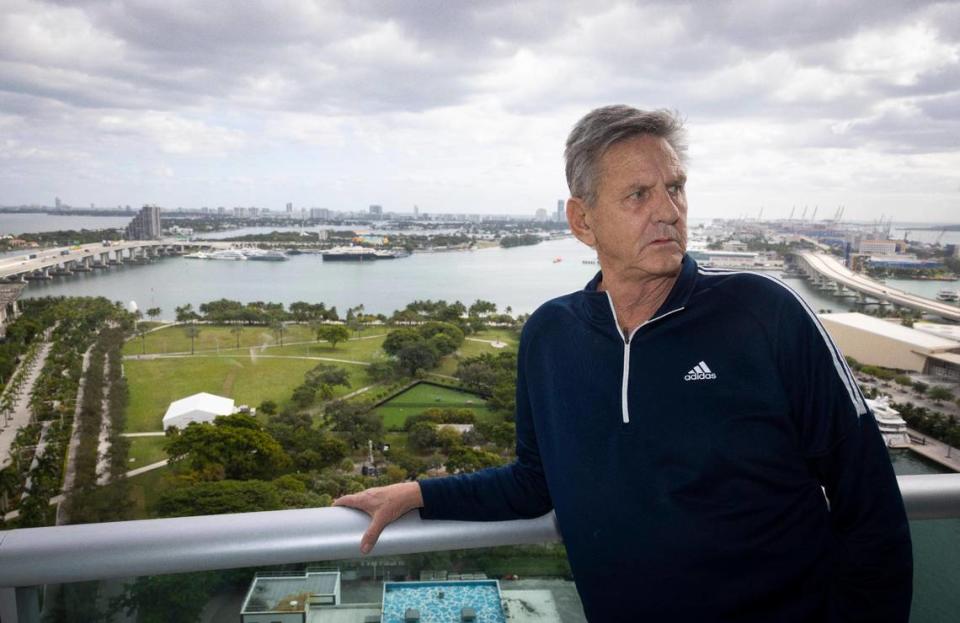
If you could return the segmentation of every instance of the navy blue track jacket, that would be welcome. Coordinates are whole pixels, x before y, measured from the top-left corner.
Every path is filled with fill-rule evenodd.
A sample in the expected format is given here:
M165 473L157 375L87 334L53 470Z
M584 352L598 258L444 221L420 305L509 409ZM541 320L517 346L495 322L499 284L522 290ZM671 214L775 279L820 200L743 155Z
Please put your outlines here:
M876 424L843 357L806 303L783 283L763 275L702 269L687 255L673 290L657 314L626 337L620 332L608 294L597 291L600 273L584 290L546 302L529 319L522 334L518 359L517 404L517 460L509 465L464 475L421 481L424 519L499 520L535 517L555 509L585 613L590 621L738 621L775 622L842 621L899 622L908 620L911 599L912 561L908 522L891 464Z

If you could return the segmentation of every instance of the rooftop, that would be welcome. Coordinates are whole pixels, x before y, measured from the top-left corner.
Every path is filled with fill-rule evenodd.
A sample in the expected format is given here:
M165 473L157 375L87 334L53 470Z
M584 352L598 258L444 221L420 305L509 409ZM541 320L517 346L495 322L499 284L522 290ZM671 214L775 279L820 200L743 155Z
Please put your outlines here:
M830 329L830 325L837 324L868 332L897 341L906 343L918 349L928 352L938 352L960 350L960 342L931 334L901 325L898 321L890 321L854 312L848 313L834 313L818 315L822 322Z
M418 610L420 623L462 623L464 609L472 610L478 623L505 623L506 619L501 601L499 583L495 580L476 580L472 581L426 582L388 582L384 584L382 623L405 623L408 610Z
M303 612L307 610L312 597L320 597L323 602L333 604L338 591L339 579L339 572L308 572L304 575L268 576L259 576L254 579L241 610L242 614L269 612Z

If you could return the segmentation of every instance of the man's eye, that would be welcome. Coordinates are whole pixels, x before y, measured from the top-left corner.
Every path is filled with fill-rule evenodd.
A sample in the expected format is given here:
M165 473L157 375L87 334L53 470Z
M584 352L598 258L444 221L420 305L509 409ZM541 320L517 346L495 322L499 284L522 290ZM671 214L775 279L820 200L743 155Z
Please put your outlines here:
M669 192L672 194L681 194L685 187L681 184L675 184L668 187Z

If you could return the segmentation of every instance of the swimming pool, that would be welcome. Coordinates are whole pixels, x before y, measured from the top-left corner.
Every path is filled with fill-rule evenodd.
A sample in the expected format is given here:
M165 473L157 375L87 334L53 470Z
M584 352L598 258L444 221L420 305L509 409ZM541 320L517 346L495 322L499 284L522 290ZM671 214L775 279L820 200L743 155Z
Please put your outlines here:
M421 623L460 623L462 608L472 608L476 614L476 623L507 623L501 604L499 583L495 580L478 580L472 581L429 582L388 582L384 584L383 595L383 610L382 623L404 623L407 609L412 608L419 610Z

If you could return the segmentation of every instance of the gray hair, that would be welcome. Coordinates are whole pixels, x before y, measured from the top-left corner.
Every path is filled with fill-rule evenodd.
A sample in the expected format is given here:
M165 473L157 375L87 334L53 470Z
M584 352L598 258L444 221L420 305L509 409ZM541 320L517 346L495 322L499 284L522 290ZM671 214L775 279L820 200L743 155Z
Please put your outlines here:
M682 163L686 162L687 148L686 133L678 113L664 109L652 111L645 111L624 105L613 105L598 108L590 112L577 122L567 139L565 151L566 177L571 196L582 199L590 205L596 203L600 161L605 152L615 143L641 135L647 134L663 138L674 150Z

